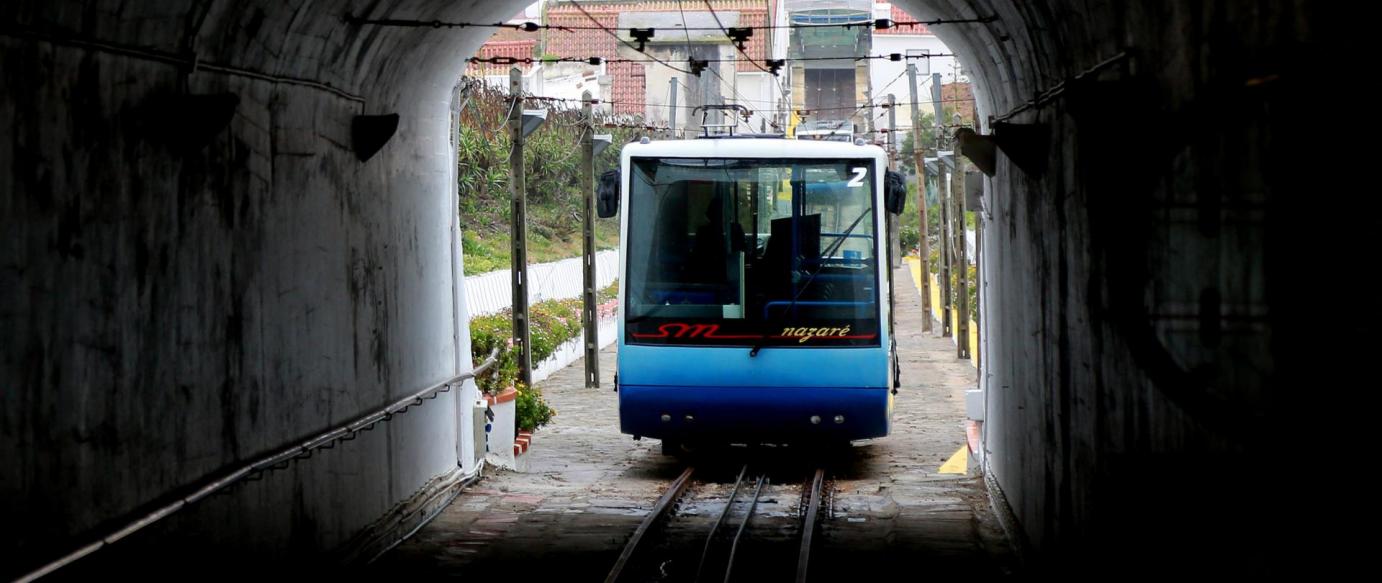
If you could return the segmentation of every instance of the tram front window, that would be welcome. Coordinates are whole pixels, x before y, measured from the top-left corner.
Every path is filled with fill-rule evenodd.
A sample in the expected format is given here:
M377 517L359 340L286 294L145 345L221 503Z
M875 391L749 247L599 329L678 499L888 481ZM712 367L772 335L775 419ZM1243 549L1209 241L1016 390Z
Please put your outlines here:
M637 159L633 159L628 209L626 309L628 341L638 343L737 345L877 345L877 248L874 203L874 160Z

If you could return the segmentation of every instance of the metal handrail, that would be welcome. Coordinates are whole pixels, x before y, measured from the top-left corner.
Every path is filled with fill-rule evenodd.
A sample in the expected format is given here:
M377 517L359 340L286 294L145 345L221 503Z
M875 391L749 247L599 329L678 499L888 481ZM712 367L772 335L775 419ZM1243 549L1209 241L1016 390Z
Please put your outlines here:
M360 431L368 431L381 421L388 422L394 415L404 413L410 407L418 405L488 371L497 362L499 350L495 347L481 365L468 372L416 393L341 425L335 426L301 442L282 447L225 472L219 472L219 477L195 487L189 495L182 496L119 527L96 540L19 577L15 583L28 583L43 577L126 537L250 476L284 468L295 459L305 459L318 449L333 447L335 442L352 440ZM194 488L190 486L179 490Z

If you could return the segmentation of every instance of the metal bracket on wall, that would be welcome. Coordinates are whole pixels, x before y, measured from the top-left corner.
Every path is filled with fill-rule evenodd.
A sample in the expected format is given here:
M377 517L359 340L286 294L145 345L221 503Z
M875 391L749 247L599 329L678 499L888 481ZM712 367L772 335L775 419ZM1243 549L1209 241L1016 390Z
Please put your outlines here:
M1044 172L1049 152L1049 126L1043 123L1031 124L1019 124L1007 122L993 122L993 134L980 134L969 128L960 128L954 133L961 153L968 158L986 175L993 176L996 172L996 154L999 150L1025 173L1031 176L1039 176Z
M397 131L400 118L399 114L388 114L384 115L358 115L353 118L351 131L352 139L352 147L361 163L367 161L385 145Z

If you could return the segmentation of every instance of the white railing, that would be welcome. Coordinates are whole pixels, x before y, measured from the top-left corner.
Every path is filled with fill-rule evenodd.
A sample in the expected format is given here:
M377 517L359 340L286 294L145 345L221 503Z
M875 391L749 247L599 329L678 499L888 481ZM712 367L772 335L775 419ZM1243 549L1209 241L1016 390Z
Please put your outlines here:
M581 258L577 257L548 263L530 265L528 269L530 305L544 300L577 298L581 295L583 280ZM501 270L478 275L469 276L465 278L467 313L472 317L496 313L510 307L513 301L510 270ZM618 275L617 250L600 251L595 255L597 288L603 288L614 282Z

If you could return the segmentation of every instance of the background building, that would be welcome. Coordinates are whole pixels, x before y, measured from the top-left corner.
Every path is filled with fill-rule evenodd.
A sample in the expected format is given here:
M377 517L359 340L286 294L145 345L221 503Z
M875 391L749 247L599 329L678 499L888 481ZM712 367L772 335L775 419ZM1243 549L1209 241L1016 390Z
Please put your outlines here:
M781 0L712 0L713 14L704 2L657 1L582 1L579 7L569 2L550 1L544 10L547 23L560 26L589 27L593 19L630 43L629 28L655 28L655 34L641 55L604 30L574 29L570 31L552 30L545 34L545 54L559 57L592 58L662 59L683 71L677 71L655 62L607 63L603 77L612 113L642 115L649 124L695 130L701 119L691 114L694 107L707 104L738 103L753 111L748 120L739 124L740 131L770 131L781 122L786 81L770 74L761 64L768 59L781 58L785 45L770 28L756 28L741 53L719 30L687 30L726 27L764 27L782 19ZM690 75L686 61L691 57L712 61L700 75ZM677 95L676 108L670 108L674 89Z
M855 132L863 131L868 122L867 109L858 107L868 101L870 64L868 59L872 46L871 28L867 25L872 19L872 0L787 0L788 22L796 25L848 24L861 26L846 27L792 28L788 54L792 83L792 106L801 118L802 129L809 131L817 128L845 126Z
M742 104L752 113L736 123L739 132L780 132L789 125L788 112L796 110L803 132L836 131L869 135L881 142L888 121L887 110L878 106L892 93L903 107L896 119L899 129L910 129L910 92L905 71L908 62L917 64L922 113L932 113L931 72L939 73L947 88L946 107L961 106L966 122L972 117L972 103L951 102L970 98L966 79L952 56L895 61L860 57L896 53L911 56L949 54L949 49L925 26L901 26L876 31L868 24L883 17L902 23L920 20L888 2L873 0L713 0L713 12L701 1L649 0L588 0L576 3L555 0L535 3L508 21L514 24L530 21L571 28L530 32L502 28L479 50L479 57L632 59L645 62L618 62L595 65L579 62L517 64L524 72L524 90L538 95L575 99L588 90L609 113L641 117L648 125L677 127L679 135L695 135L702 120L693 108L711 104ZM497 87L507 89L509 64L473 64L467 72ZM733 45L720 28L755 27L742 52ZM641 53L619 40L637 44L629 33L630 28L652 28L655 32ZM763 65L768 59L785 59L788 65L776 77ZM690 73L687 63L690 58L709 61L699 76ZM788 24L859 24L852 27L784 28ZM727 121L712 113L706 121L720 123ZM652 61L662 59L676 69Z

